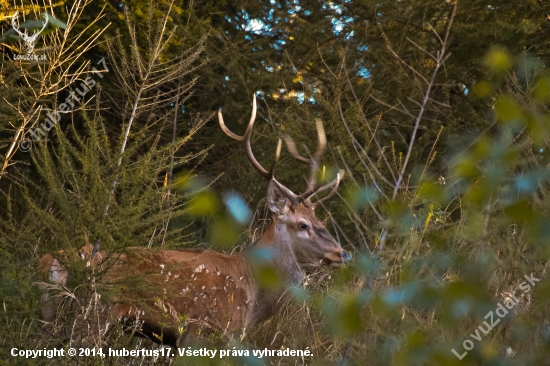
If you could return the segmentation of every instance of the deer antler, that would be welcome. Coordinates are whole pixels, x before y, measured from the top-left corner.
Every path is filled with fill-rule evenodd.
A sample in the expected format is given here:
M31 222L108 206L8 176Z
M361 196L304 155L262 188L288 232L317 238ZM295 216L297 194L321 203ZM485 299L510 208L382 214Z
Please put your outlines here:
M308 189L300 195L296 195L285 187L288 196L295 205L301 202L312 208L331 197L335 194L344 173L341 169L334 180L320 187L317 187L317 172L322 155L326 148L326 137L322 123L320 119L316 119L319 143L318 148L311 158L306 158L300 155L297 150L294 142L291 137L286 134L282 136L286 143L290 154L297 160L310 166L310 176L308 182ZM251 117L246 130L243 136L237 135L228 129L224 122L221 107L218 113L218 118L221 129L230 137L241 143L244 147L248 158L254 167L262 176L268 180L274 179L274 168L280 156L282 141L279 139L274 162L269 171L262 167L260 163L255 158L251 148L250 140L256 116L257 108L256 97L254 93ZM332 191L324 197L312 203L311 198L315 195L328 189L332 187Z
M321 119L315 119L318 133L318 146L317 151L313 154L311 158L305 158L297 151L295 143L289 135L283 135L284 140L291 155L297 160L310 166L310 176L308 180L308 187L306 191L299 196L302 201L309 206L312 207L333 196L335 193L340 181L344 175L344 171L340 170L335 179L332 181L320 187L316 187L317 181L317 172L319 168L319 163L326 146L326 137ZM311 198L315 195L331 187L334 189L326 196L312 204Z
M11 24L12 22L12 27L21 37L25 39L27 37L26 32L24 33L21 32L20 33L18 25L16 28L15 24L15 20L18 19L18 12L17 12L13 15L12 19Z
M335 179L332 181L316 189L310 196L305 199L306 204L311 207L314 207L332 197L337 191L340 182L343 178L345 172L342 168L337 174ZM325 190L331 188L332 186L332 191L325 196L312 203L311 200L312 197Z
M223 119L221 107L218 112L218 117L220 126L227 135L243 144L248 158L254 167L262 176L268 180L272 180L275 166L278 161L280 154L282 142L279 140L276 152L275 160L272 165L269 171L262 167L260 163L255 158L251 149L250 140L257 110L256 96L254 93L253 98L253 104L251 116L248 126L243 136L239 136L230 131L225 124Z
M315 119L317 127L319 145L318 143L318 148L311 158L306 158L300 155L297 150L294 142L290 136L285 134L283 137L287 145L287 147L291 155L297 160L310 166L310 177L308 181L308 189L304 193L300 195L300 198L305 199L314 193L317 180L317 171L319 167L320 159L326 147L326 137L322 123L320 119Z

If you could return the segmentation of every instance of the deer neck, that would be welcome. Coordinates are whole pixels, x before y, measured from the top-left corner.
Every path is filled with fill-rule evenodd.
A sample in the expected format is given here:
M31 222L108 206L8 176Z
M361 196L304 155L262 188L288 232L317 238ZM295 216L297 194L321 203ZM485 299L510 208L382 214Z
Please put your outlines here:
M285 287L294 285L297 286L303 281L305 275L296 259L291 249L290 235L273 221L259 239L242 253L245 259L248 263L251 269L261 263L262 259L254 259L259 255L267 254L270 258L264 262L267 265L272 266L285 283L285 285L274 289L261 288L254 286L251 294L253 301L253 305L246 326L253 326L262 322L275 314L284 302L283 298L286 291ZM264 253L260 252L265 249Z
M274 219L259 239L250 247L250 251L265 249L267 254L272 257L266 263L274 268L283 278L287 285L299 285L303 280L305 275L298 262L292 249L292 239L290 235L286 230L286 226L282 224L278 226Z

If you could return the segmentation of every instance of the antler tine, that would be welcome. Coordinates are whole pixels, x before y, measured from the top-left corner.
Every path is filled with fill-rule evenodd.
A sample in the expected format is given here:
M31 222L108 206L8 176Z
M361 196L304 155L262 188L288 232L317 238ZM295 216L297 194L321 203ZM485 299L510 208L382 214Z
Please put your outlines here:
M310 165L310 176L308 180L308 189L300 197L304 199L311 195L315 190L317 179L317 171L321 157L326 147L326 137L322 122L319 118L315 119L318 133L318 148L311 158L306 158L299 154L295 144L291 137L285 134L283 136L290 154L297 160L305 164Z
M282 147L282 140L280 139L279 138L277 146L276 151L274 162L273 162L269 172L272 178L273 178L274 174L274 171L275 167L279 160Z
M18 25L16 28L15 24L15 20L19 18L19 15L17 10L16 12L12 18L11 24L12 22L12 27L19 35L23 36L26 35L21 32L20 31Z
M46 12L42 15L44 15L45 22L44 22L41 30L37 33L36 32L36 36L37 36L42 33L43 30L45 29L49 22L49 16Z
M219 109L218 114L219 123L222 130L230 137L238 141L243 144L246 153L249 160L254 167L262 176L268 180L271 180L273 177L273 173L276 162L277 163L280 153L280 141L278 145L276 157L274 162L269 172L264 168L261 165L256 159L253 154L251 147L250 140L255 119L257 110L256 96L254 93L253 98L253 106L250 120L247 128L244 135L240 136L235 134L228 129L224 122L221 108Z
M309 196L305 200L309 206L313 207L327 200L333 196L337 191L340 182L343 178L345 172L342 168L337 174L334 180L322 186L317 189ZM313 203L311 202L311 198L321 192L327 189L331 188L332 186L332 190L329 194Z
M286 144L290 154L294 157L293 158L305 164L311 164L311 159L306 158L300 155L296 148L296 146L293 140L289 135L285 134L281 135L285 141Z

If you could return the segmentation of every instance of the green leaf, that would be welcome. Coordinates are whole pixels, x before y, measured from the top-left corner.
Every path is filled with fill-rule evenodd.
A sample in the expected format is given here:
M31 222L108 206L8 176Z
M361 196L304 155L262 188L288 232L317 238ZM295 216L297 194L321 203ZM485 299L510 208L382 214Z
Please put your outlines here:
M188 211L191 215L196 216L202 216L212 214L216 212L220 206L217 197L212 192L207 191L199 193L193 198L189 204Z
M507 206L504 211L507 217L515 221L518 221L534 223L537 218L537 216L532 207L527 201L523 200L514 204Z
M359 334L363 329L363 320L360 315L362 306L357 296L347 295L343 300L339 309L335 313L332 323L334 329L337 334L344 338L353 337Z
M542 103L546 103L550 102L550 77L545 77L540 79L535 88L534 95L535 99L540 102Z
M279 275L273 267L269 265L259 265L256 269L256 278L260 287L268 288L272 289L281 287L283 284L283 282Z
M362 209L366 207L370 207L370 204L374 203L378 198L374 189L365 187L360 188L354 187L347 191L345 195L346 199L354 209L359 210L357 209Z
M58 28L65 29L67 29L67 24L61 21L60 20L49 15L49 24L50 24Z
M448 191L444 189L445 187L438 183L425 183L421 185L418 193L419 197L427 199L429 201L434 201L438 203L443 205L448 203L451 199L450 195Z
M511 58L508 53L504 48L498 47L493 47L487 54L484 61L485 65L489 67L493 72L502 73L507 71L512 65Z
M473 90L476 95L481 98L485 97L489 95L493 92L493 85L485 81L480 81L473 86Z
M470 157L463 157L454 167L454 173L459 176L461 177L468 178L472 178L478 175L480 173L479 172L472 158Z
M44 21L42 20L31 20L20 24L19 27L20 30L26 30L33 31L42 29L44 25Z
M521 109L517 103L513 98L505 96L498 100L495 105L495 110L497 119L505 123L515 122L523 120L523 113Z
M234 222L225 218L215 220L211 227L211 241L214 246L225 248L232 247L238 242L240 234L238 227Z

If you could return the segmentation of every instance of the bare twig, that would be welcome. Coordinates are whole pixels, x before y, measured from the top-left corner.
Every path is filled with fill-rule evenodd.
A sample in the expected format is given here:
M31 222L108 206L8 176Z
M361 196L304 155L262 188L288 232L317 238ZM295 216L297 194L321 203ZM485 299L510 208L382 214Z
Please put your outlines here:
M379 142L371 128L367 118L364 112L361 104L356 94L353 86L349 77L349 74L346 67L344 61L343 65L347 82L349 86L357 106L360 112L364 122L377 147L378 150L386 164L388 170L392 176L395 181L395 175L388 160L385 155L381 146Z
M448 56L445 53L449 34L456 11L457 6L455 3L450 19L444 41L442 44L441 49L437 51L436 64L433 71L424 96L419 113L418 114L415 121L415 126L412 133L406 156L400 173L396 182L392 196L392 200L395 200L408 164L412 151L420 122L424 114L426 105L430 97L430 94L438 71Z
M352 144L359 158L369 173L374 182L374 178L370 172L369 166L362 161L361 155L364 155L372 168L384 182L393 188L393 184L388 180L384 176L376 167L375 165L359 143L355 138L351 132L347 124L341 107L341 103L338 103L340 115L346 129L348 133L352 139ZM385 195L380 189L380 193L385 196ZM359 147L360 151L356 149Z
M430 99L430 95L435 82L436 75L441 67L450 54L446 53L446 49L450 31L457 8L457 4L455 3L447 28L444 40L437 36L441 42L441 46L435 56L436 64L429 80L401 59L389 45L389 41L382 30L383 38L388 42L388 48L390 53L410 69L412 70L414 74L426 82L427 86L418 113L415 118L414 126L408 146L407 153L399 174L395 183L391 199L393 202L396 198L406 171L413 148L418 130L420 127L420 123L423 119L427 104ZM388 228L384 227L380 235L377 250L374 256L375 261L379 261L384 248L388 233ZM348 341L344 347L344 351L340 365L343 366L347 364L351 349L351 342ZM371 273L368 280L367 287L372 288L374 273ZM343 118L343 114L340 107L341 118ZM408 112L404 114L410 115ZM352 141L353 145L356 142Z

